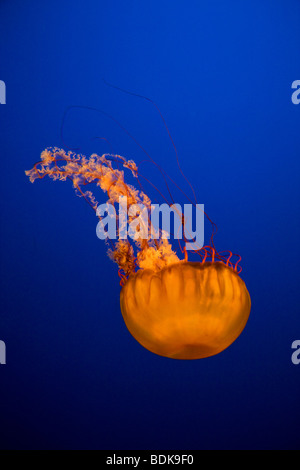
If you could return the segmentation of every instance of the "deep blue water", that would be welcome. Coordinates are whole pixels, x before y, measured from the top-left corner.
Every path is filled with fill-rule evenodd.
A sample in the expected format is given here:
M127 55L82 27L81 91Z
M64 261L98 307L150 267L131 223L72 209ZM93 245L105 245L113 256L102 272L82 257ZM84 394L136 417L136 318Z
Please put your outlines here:
M48 0L0 1L0 79L6 82L7 104L0 107L1 310L0 337L7 346L7 366L0 366L0 448L5 449L189 449L299 449L299 409L300 367L291 363L291 343L300 338L299 283L299 209L300 106L293 105L291 84L300 77L300 5L298 0L156 1ZM242 336L224 353L206 360L186 362L168 360L149 353L130 336L120 315L118 270L107 257L105 245L95 237L96 217L83 200L76 197L70 184L48 181L29 183L24 173L39 159L40 151L49 146L78 147L83 154L111 151L139 161L144 158L140 149L114 122L102 114L87 110L73 110L64 124L64 144L60 135L63 113L70 104L100 108L118 119L187 193L189 189L177 169L175 155L157 111L147 102L105 86L103 78L118 86L153 99L158 104L168 124L179 153L182 168L195 187L198 198L220 229L216 241L218 249L230 249L242 255L243 274L253 301L251 318ZM144 163L144 174L160 188L164 185L155 167ZM108 138L110 145L97 137Z

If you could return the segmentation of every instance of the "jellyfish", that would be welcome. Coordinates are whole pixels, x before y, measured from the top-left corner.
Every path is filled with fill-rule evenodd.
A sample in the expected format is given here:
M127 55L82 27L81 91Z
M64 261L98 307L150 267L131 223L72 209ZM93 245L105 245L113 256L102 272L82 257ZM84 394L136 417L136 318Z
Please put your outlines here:
M216 355L228 348L241 334L247 324L251 308L251 299L245 283L241 278L240 257L233 263L234 256L232 252L218 252L211 237L211 244L196 250L200 261L190 261L185 245L185 238L180 245L180 254L174 249L169 239L160 231L154 239L149 232L148 238L137 236L131 240L127 239L107 240L109 257L118 265L121 289L120 296L121 313L129 332L143 347L157 355L174 359L187 360L201 359ZM48 176L53 180L65 181L70 180L77 195L85 199L101 220L97 210L99 205L93 192L87 187L94 182L108 197L107 202L113 206L118 205L121 197L126 197L129 206L142 204L150 212L151 200L144 191L141 184L138 188L126 182L125 174L129 173L139 184L139 169L135 162L119 155L107 154L86 156L56 148L48 148L42 152L40 161L30 170L25 172L31 182ZM122 221L117 219L117 231L121 230ZM133 221L135 216L128 214L128 222Z

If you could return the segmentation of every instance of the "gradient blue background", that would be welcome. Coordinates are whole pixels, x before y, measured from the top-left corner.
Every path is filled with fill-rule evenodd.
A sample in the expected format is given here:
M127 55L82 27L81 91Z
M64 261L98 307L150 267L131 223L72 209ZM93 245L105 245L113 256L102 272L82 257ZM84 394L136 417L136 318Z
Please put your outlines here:
M300 107L291 103L291 83L300 78L300 4L298 0L132 1L0 0L0 78L7 84L7 105L0 107L1 308L0 337L7 345L7 366L0 366L0 448L5 449L179 449L299 449L300 407L299 403L300 367L291 363L291 343L300 338L299 293L299 193ZM46 146L63 146L60 137L61 119L67 106L78 104L100 108L117 118L188 193L188 189L178 171L170 143L157 113L148 103L104 86L102 78L129 90L149 96L159 104L179 150L181 166L196 188L198 199L219 227L217 248L237 251L243 256L243 277L251 294L254 308L247 328L233 346L218 356L203 361L179 362L158 357L143 349L127 332L119 309L119 283L116 266L107 259L105 245L95 237L96 218L82 199L76 198L70 184L46 181L30 184L23 171L32 167ZM140 150L112 121L90 111L73 111L64 126L66 145L80 148L84 154L111 150L96 137L107 137L116 152L139 161L144 158ZM145 164L144 173L160 187L164 187L153 166Z

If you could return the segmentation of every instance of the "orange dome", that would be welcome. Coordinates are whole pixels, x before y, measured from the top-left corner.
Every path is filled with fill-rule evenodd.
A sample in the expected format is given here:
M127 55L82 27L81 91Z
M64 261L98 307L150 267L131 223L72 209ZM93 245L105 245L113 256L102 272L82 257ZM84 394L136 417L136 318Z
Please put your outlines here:
M167 267L158 272L147 269L138 271L135 275L131 276L121 291L121 309L124 320L129 331L140 344L153 353L163 356L176 359L199 359L215 355L226 349L240 336L246 325L250 314L251 306L250 296L245 284L234 270L221 263L212 263L180 262Z

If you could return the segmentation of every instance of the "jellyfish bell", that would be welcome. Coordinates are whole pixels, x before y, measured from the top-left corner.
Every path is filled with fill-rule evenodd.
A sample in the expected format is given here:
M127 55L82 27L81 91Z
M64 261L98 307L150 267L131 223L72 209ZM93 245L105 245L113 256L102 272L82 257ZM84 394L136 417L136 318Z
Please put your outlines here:
M173 359L198 359L213 356L225 350L240 336L246 325L250 314L251 306L250 296L245 284L237 273L231 268L220 262L211 263L189 262L181 262L167 267L157 272L149 269L139 271L130 277L121 292L121 309L124 320L129 331L140 344L153 353Z

